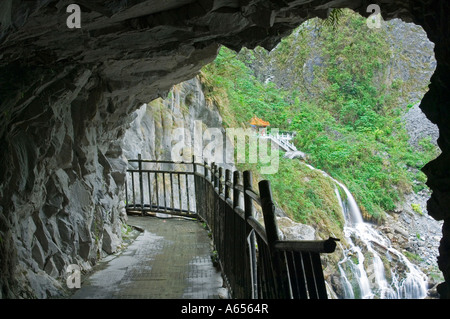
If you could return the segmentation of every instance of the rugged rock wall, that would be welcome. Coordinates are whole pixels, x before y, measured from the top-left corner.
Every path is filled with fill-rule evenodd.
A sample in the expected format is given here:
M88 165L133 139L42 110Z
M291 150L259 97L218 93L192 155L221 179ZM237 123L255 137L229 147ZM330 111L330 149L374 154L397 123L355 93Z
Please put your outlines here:
M420 102L411 107L407 113L403 117L405 124L406 129L410 138L409 141L410 145L416 148L420 147L419 143L421 139L428 138L433 145L437 145L437 140L439 136L439 131L436 125L430 122L420 108Z
M109 254L117 249L120 235L119 204L122 196L120 192L124 179L123 163L118 159L121 154L121 148L117 141L120 124L125 125L125 121L112 113L103 97L103 87L90 70L72 70L58 78L42 85L55 90L52 96L35 96L27 97L32 101L26 110L27 115L10 127L3 142L2 173L1 195L2 199L2 246L7 251L2 251L2 278L16 278L22 290L19 295L25 297L47 297L58 292L48 290L50 278L64 276L67 265L77 264L88 270L104 250ZM30 284L31 291L26 291Z
M135 117L125 133L122 145L124 156L128 159L136 159L140 153L143 159L178 160L172 157L172 153L176 151L175 147L181 140L177 130L184 131L186 148L184 150L188 151L189 146L199 142L194 135L194 127L197 121L203 133L206 128L216 128L223 131L222 124L222 119L216 106L212 103L206 101L199 76L174 86L170 91L167 98L163 99L157 99L147 104L142 105L134 114ZM193 152L187 152L181 156L186 161L192 161L192 155L196 155L200 161L203 154L196 154ZM216 158L204 158L209 162L216 161Z
M329 57L323 52L324 38L319 21L310 20L294 31L287 43L292 46L292 50L285 48L287 44L280 45L275 49L269 52L259 48L253 51L257 59L248 59L248 65L254 72L256 77L263 82L274 82L279 88L294 89L306 93L313 98L322 94L323 90L330 84L324 72L329 65ZM428 88L429 81L436 67L436 63L433 50L434 44L428 40L426 33L421 27L411 23L404 23L400 18L381 22L381 28L375 31L368 29L364 32L371 32L377 37L383 37L389 46L390 57L383 71L376 71L373 83L388 86L396 85L400 91L397 103L401 105L415 104L422 99ZM339 22L343 25L347 22Z
M55 293L39 289L39 281L57 277L62 274L67 263L92 264L101 248L113 249L119 226L119 200L123 185L123 164L119 158L121 151L117 143L123 136L125 127L131 120L128 116L141 105L166 93L172 85L191 78L205 64L214 59L219 43L234 49L259 45L270 48L302 22L313 17L327 17L329 7L349 7L367 16L365 1L226 0L188 0L78 1L82 9L80 29L69 29L66 24L68 0L17 1L7 0L0 3L0 144L2 152L0 163L0 284L2 297L38 296L45 297ZM450 282L450 208L450 169L450 113L449 100L450 66L447 58L449 51L448 3L441 0L428 1L416 0L404 1L380 1L382 15L387 19L398 17L422 25L435 46L435 53L438 64L430 88L421 105L428 118L440 128L438 143L443 152L439 158L426 166L425 170L433 195L427 206L431 215L445 222L439 262L447 282ZM442 285L440 294L447 295L446 285ZM23 283L29 283L30 291L24 288Z

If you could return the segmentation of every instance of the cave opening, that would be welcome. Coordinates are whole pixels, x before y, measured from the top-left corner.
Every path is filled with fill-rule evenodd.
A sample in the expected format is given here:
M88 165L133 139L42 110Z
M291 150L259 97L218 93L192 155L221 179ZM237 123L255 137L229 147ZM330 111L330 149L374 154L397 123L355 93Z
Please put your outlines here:
M427 283L420 294L408 296L399 292L402 288L395 281L408 281L404 273L399 277L396 272L398 268L405 268L389 261L390 253L377 247L384 262L384 270L376 274L372 260L380 257L378 253L365 251L367 275L372 281L376 294L368 291L364 297L360 287L354 288L360 298L423 298L428 287L434 287L441 279L436 262L438 246L437 240L442 224L434 221L426 214L426 202L429 198L429 191L420 170L426 162L438 156L437 127L426 120L419 106L436 65L432 45L421 27L399 21L378 21L385 26L382 31L369 28L369 21L350 10L337 12L325 21L314 19L304 23L270 52L262 48L252 50L244 49L237 53L223 48L214 62L204 67L198 77L175 86L166 99L159 99L143 106L132 125L134 131L139 132L142 149L126 150L133 159L142 152L150 158L169 159L168 146L164 154L156 154L158 149L143 136L140 128L152 126L152 139L155 134L152 122L156 112L159 117L169 117L174 126L187 127L186 140L194 137L192 122L202 120L203 127L248 127L251 116L255 114L268 120L281 130L298 129L296 143L303 152L315 153L308 158L302 153L301 160L325 170L329 169L340 182L353 184L352 194L359 183L367 190L366 179L389 188L402 189L398 192L381 191L387 196L377 201L393 201L378 208L380 212L369 212L363 205L374 205L370 202L359 205L365 221L373 225L385 238L380 245L401 251L428 272ZM314 200L323 201L330 189L321 190L316 177L295 165L279 168L287 176L289 170L299 170L315 189L296 182L273 177L272 182L282 188L273 191L296 197L312 197L302 206L279 205L297 222L305 222L319 229L320 236L327 236L331 230L336 237L346 237L342 219L337 218L334 223L341 223L339 227L326 227L334 222L324 214L314 218L315 211L336 203L320 203L311 209L306 205L314 205ZM342 166L353 165L350 174L376 168L376 163L368 160L381 154L381 169L385 169L392 175L398 173L389 166L400 166L408 172L396 180L379 178L370 174L351 181L337 169L327 166L334 158L321 158L314 146L320 143L326 153L339 158L353 152L369 152L369 158L352 157ZM307 103L317 103L316 95L327 95L327 104L344 105L339 107L311 106L323 112L331 112L334 117L331 122L315 120L322 127L316 129L307 122L313 114ZM366 119L371 115L353 110L355 101L360 104L375 103L374 110L394 120L374 122L354 124L361 118ZM338 81L345 81L345 66L325 73L320 67L331 69L331 64L363 65L383 53L387 55L365 69L353 67L349 72L353 77L353 83L340 85ZM367 76L371 68L376 68L370 76L376 86L373 90L378 99L365 100L364 92L350 92L358 85L365 85L357 75ZM346 297L342 276L347 276L342 274L329 274L328 281L338 287L341 299ZM355 33L349 40L348 28L364 28L364 33L372 32L385 43ZM367 51L374 50L373 55L362 61L357 59L355 53L363 49L361 43L365 43ZM427 146L430 151L426 160L408 158L406 153L423 152ZM209 114L209 118L216 117L212 122L205 116L201 117L195 109L217 109L219 116ZM388 292L390 288L376 287L388 281L377 282L376 276L389 277L389 287L396 286L396 293ZM333 51L342 51L335 55L323 51L333 36ZM405 148L395 162L388 153L397 151L397 147ZM362 143L353 135L345 135L345 130L362 132ZM319 134L343 143L324 145L327 141L320 138ZM383 134L392 135L395 142L380 141ZM164 133L157 133L160 137L173 135L170 124ZM341 256L340 260L334 260L336 273L344 259L352 260ZM418 176L411 182L405 182L408 173ZM367 160L365 168L350 163ZM257 172L257 167L238 164L241 169L251 168ZM286 203L285 197L276 194L279 203ZM346 148L344 144L359 145L360 149ZM399 128L406 125L410 128L406 135ZM347 95L348 99L337 99L334 94ZM356 254L355 250L347 247L347 255ZM382 147L373 145L369 140L381 142ZM409 198L401 205L400 194ZM129 135L127 145L135 144ZM355 50L343 54L351 45ZM291 211L303 211L302 217ZM289 94L275 92L289 89ZM369 194L362 191L356 198ZM294 173L290 178L302 179ZM408 136L408 143L399 142ZM352 274L354 282L361 279ZM335 208L330 213L340 215ZM216 160L201 158L212 163ZM356 294L347 292L353 299ZM151 118L144 118L147 111ZM307 91L303 95L297 91ZM283 160L280 165L287 165ZM344 33L337 39L339 33Z
M120 142L135 106L162 96L174 84L188 79L215 57L219 42L239 52L241 46L253 47L260 45L270 48L302 21L317 16L324 18L328 15L331 4L273 3L267 0L261 7L232 1L215 1L215 6L188 0L178 4L173 1L155 8L142 1L125 4L117 2L107 8L87 3L83 5L81 30L66 30L64 5L31 4L23 1L12 3L11 16L3 15L1 33L1 88L10 88L8 73L12 65L19 65L22 75L7 95L2 91L1 110L2 114L0 143L4 151L1 162L0 241L2 275L2 297L46 297L55 293L55 278L60 278L68 264L77 263L88 269L97 261L99 251L110 249L120 233L120 202L123 197L124 167ZM396 17L421 25L435 44L435 55L438 62L428 91L420 106L429 119L440 128L438 144L443 152L423 168L433 192L427 206L430 215L439 220L448 220L448 104L448 65L445 58L448 50L446 19L440 19L448 5L436 0L436 5L424 6L420 0L401 4L393 1L380 4L382 16L388 19ZM448 283L448 223L444 223L440 249L439 267ZM365 16L369 15L365 6L333 3L338 6L350 7ZM448 296L445 283L440 286L440 297ZM176 37L181 30L185 38Z

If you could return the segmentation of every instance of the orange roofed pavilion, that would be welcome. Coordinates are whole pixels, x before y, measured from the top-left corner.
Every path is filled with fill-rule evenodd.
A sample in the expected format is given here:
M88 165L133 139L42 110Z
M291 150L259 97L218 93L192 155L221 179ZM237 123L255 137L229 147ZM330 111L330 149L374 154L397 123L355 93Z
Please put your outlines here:
M270 123L267 121L265 121L255 116L251 119L250 124L250 125L258 127L265 127L270 126Z

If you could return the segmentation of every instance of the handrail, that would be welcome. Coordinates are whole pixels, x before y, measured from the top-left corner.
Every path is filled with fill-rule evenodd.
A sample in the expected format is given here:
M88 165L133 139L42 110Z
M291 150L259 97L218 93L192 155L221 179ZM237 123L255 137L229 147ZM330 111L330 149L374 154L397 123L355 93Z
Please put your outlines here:
M132 191L132 202L128 202L127 192L127 212L137 211L142 213L155 212L185 216L195 216L203 220L211 230L221 266L233 296L237 298L327 298L320 258L319 254L335 252L337 239L300 241L279 239L275 210L269 181L258 182L259 193L252 188L252 175L250 171L244 172L225 170L214 163L198 162L184 162L145 160L139 159L128 162L138 162L138 169L131 168L126 171L131 175ZM181 171L176 168L160 170L143 168L142 163L192 164L192 171ZM264 226L255 217L255 204L261 207ZM149 194L144 194L144 184L147 188ZM139 186L139 193L135 194L135 186Z
M136 159L129 159L128 162L141 162L146 163L171 164L187 164L191 165L195 163L192 162L177 161L161 160L150 160L140 159L142 160Z
M267 244L269 244L266 233L265 229L258 220L257 220L252 216L251 216L246 219L247 223L256 231L263 241Z
M325 240L305 241L301 241L283 240L275 242L274 247L281 251L304 251L322 253L331 253L335 251L336 245L336 241L340 240L330 237L329 239Z
M249 188L248 187L245 191L245 194L249 196L257 203L260 205L261 205L261 200L259 196L253 189Z
M297 149L293 143L289 142L293 137L293 134L292 136L287 134L286 135L280 134L282 135L278 134L274 135L274 134L269 133L258 137L263 138L270 139L276 143L281 147L285 148L286 151L290 150L291 151L296 151Z
M152 169L154 170L144 169L140 169L142 170L136 169L128 169L127 172L134 173L140 173L138 172L145 173L168 173L166 174L174 173L184 175L194 175L194 172L188 172L184 171L176 172L169 170L160 170Z

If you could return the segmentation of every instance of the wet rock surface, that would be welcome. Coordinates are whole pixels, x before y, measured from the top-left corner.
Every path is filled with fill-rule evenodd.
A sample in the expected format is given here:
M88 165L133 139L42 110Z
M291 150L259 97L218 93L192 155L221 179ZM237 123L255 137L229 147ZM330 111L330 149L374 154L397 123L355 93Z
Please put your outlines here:
M66 1L43 1L5 0L0 3L0 144L2 151L0 162L0 281L2 297L33 297L44 298L57 295L55 278L62 279L69 264L77 264L87 271L95 264L104 249L114 251L115 241L103 245L103 236L119 237L123 217L122 208L124 167L120 143L134 110L155 98L166 95L171 86L193 77L202 66L214 59L220 43L237 50L243 46L272 48L298 25L312 17L326 17L331 7L348 7L368 17L367 7L360 2L338 1L275 1L263 0L241 1L196 1L192 0L174 1L79 1L82 10L81 29L68 29L66 22L68 17ZM424 168L433 192L428 204L429 214L439 220L450 219L449 168L450 147L449 78L447 13L450 5L444 1L437 1L432 5L425 5L423 0L399 1L383 1L381 13L385 19L397 17L422 25L435 47L437 66L429 90L420 106L429 119L440 128L438 143L443 153ZM446 225L440 251L440 266L450 282L450 233Z
M386 225L377 228L388 237L394 247L398 250L402 252L408 257L410 261L419 266L422 271L427 275L428 279L429 289L442 279L442 275L438 269L437 259L439 255L439 240L441 236L443 223L435 220L427 214L419 214L415 212L405 211L400 214L394 214L388 215Z

